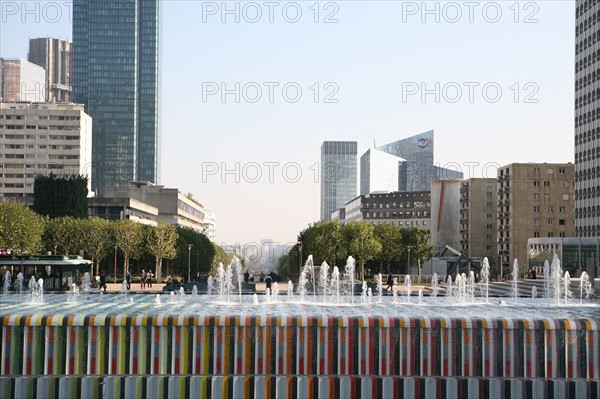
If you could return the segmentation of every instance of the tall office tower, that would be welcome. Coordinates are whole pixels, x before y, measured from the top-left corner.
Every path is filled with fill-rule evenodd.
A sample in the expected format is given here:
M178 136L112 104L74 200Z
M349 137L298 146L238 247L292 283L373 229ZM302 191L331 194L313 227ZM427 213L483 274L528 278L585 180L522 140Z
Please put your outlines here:
M398 191L430 191L431 180L462 180L464 173L434 165L434 131L432 130L403 139L377 148L377 149L407 160L403 164Z
M33 63L20 59L4 59L0 58L0 100L7 101L20 101L45 102L45 72L43 68Z
M575 72L575 234L580 237L600 237L600 80L597 75L600 65L600 20L598 16L600 12L600 3L596 0L576 0L576 41Z
M73 100L85 104L87 113L94 119L92 189L100 193L104 187L127 187L130 181L145 181L160 183L160 153L161 119L160 70L161 0L107 0L92 4L87 0L73 0Z
M72 86L71 82L72 70L72 42L62 40L53 38L36 38L29 41L29 48L28 61L40 66L45 69L46 75L46 101L51 102L72 102Z
M360 159L360 195L367 195L374 192L397 192L401 184L403 166L406 160L379 150L372 148L364 153Z
M332 212L337 209L345 207L345 203L357 196L357 141L326 141L322 143L321 152L321 205L320 220L330 220Z

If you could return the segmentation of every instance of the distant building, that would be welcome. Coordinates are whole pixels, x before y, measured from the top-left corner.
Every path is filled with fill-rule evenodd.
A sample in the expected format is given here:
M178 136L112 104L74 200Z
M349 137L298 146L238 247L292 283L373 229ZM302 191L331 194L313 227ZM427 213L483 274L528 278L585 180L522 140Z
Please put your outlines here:
M360 195L367 195L373 192L397 192L402 185L403 169L406 165L406 160L377 149L371 148L364 153L360 159Z
M573 237L561 238L554 237L552 238L529 238L527 246L528 262L527 267L536 269L538 276L543 276L543 269L545 260L551 265L555 253L558 256L563 272L569 272L571 278L575 278L580 277L581 273L585 271L591 278L596 278L600 277L600 237L593 237L581 238Z
M339 208L344 207L345 203L353 198L357 195L357 141L324 141L321 147L321 208L320 216L321 220L330 220L331 214L334 210Z
M217 230L216 213L210 210L205 210L204 213L203 232L211 242L216 243L216 234Z
M374 225L385 223L392 224L402 228L418 227L429 229L430 227L431 197L429 192L393 192L389 193L373 193L366 195L360 195L347 202L343 211L337 210L332 213L332 219L337 220L345 224L351 221L366 221Z
M454 248L460 248L460 192L461 182L457 180L435 180L431 182L431 221L432 243L435 247L436 253L440 254L447 244Z
M430 191L431 180L460 180L464 177L462 173L454 170L437 166L434 163L434 131L430 130L398 141L381 146L376 149L407 160L406 162L398 191Z
M90 215L102 217L113 220L124 218L117 217L116 208L110 209L115 199L131 199L137 201L130 203L135 205L137 211L145 211L149 217L153 213L152 208L157 208L157 213L153 221L190 228L203 233L204 213L203 206L196 201L178 191L176 188L169 188L154 185L148 182L131 182L129 187L109 187L104 190L103 195L90 201ZM147 208L140 207L139 203L151 206Z
M470 257L488 258L490 265L495 265L497 260L497 228L496 224L497 214L498 193L497 184L497 178L472 178L461 182L460 195L460 247L463 253Z
M515 259L522 263L528 259L527 249L528 238L561 238L573 236L574 230L574 219L573 215L574 203L574 189L573 185L574 175L574 166L569 163L552 164L548 163L514 163L498 168L498 205L497 209L498 249L501 265L504 269L510 269Z
M91 172L91 160L92 120L84 111L82 104L62 103L0 102L0 197L17 199L29 205L33 205L33 185L36 175L48 175L67 176L78 175L89 176Z
M599 6L597 0L576 0L575 90L575 234L579 237L600 237L600 164L598 160L600 156L600 83L598 67L600 56L600 29Z
M128 187L130 181L147 181L160 184L161 116L160 74L161 66L161 9L163 1L155 0L108 0L92 3L88 0L73 0L73 100L85 104L87 113L94 119L92 189L100 194L104 187Z
M44 68L46 78L45 82L46 94L46 101L51 102L72 102L72 85L71 81L72 75L72 42L53 38L36 38L29 41L29 48L28 61Z
M45 83L46 82L45 71L42 67L22 59L4 59L0 58L0 101L13 101L17 102L22 101L41 102L45 102L46 98Z

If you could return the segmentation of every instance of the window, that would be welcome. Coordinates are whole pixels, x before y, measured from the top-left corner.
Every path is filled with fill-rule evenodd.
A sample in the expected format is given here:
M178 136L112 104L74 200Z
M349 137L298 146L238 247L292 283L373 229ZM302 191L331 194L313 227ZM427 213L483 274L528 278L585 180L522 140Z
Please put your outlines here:
M566 237L566 233L564 232L560 232L559 235L561 238L565 238Z
M544 200L547 201L551 199L549 198L551 198L549 193L545 193L544 196Z
M534 193L533 195L533 199L537 201L541 200L540 199L540 194L538 193Z
M563 175L565 174L565 168L559 168L558 170L558 174Z
M533 235L534 238L538 238L540 237L540 233L538 232L534 232Z
M549 232L548 235L548 237L554 237L554 233L553 232Z
M539 213L540 211L540 207L538 206L534 206L533 208L533 212L535 213Z
M559 225L564 225L562 226L566 225L566 220L564 219L559 219Z
M562 199L566 201L569 200L570 197L569 194L563 194Z
M554 220L552 219L548 219L548 224L549 226L553 226L554 224Z
M539 226L540 224L540 220L538 219L534 219L534 226Z
M562 206L560 207L559 208L559 212L562 213L566 213L566 207Z
M539 180L535 180L533 183L534 187L538 187L540 186L540 182Z
M547 174L549 175L553 175L554 173L554 169L552 168L548 168L547 170Z
M562 187L565 188L571 187L570 186L570 182L568 181L563 181L562 183Z
M553 206L549 206L548 209L548 213L553 213L554 211Z
M550 181L544 181L544 187L550 187Z

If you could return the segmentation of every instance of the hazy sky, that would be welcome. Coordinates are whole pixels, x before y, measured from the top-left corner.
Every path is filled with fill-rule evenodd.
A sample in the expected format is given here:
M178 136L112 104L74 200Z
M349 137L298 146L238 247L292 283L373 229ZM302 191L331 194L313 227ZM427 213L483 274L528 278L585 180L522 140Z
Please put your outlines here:
M574 47L575 1L430 2L373 1L297 2L211 2L167 0L163 4L163 89L162 184L188 192L217 214L219 243L242 244L268 239L283 243L295 242L298 231L319 218L319 175L320 147L323 140L358 140L359 156L375 142L379 145L431 129L435 129L435 159L439 164L462 169L466 177L495 176L497 166L515 162L573 162ZM71 39L70 2L64 1L1 1L0 56L27 58L28 38L47 36Z

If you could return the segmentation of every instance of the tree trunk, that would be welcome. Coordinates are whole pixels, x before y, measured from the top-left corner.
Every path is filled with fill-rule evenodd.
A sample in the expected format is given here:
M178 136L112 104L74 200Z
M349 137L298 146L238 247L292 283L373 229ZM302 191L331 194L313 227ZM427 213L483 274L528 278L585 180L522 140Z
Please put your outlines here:
M162 258L157 257L156 260L156 273L155 271L156 276L157 284L161 283L162 279Z
M420 285L421 281L421 265L420 258L418 258L418 263L417 261L418 267L418 282Z

